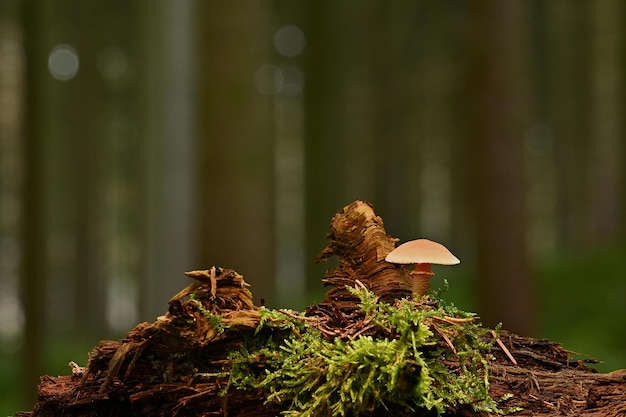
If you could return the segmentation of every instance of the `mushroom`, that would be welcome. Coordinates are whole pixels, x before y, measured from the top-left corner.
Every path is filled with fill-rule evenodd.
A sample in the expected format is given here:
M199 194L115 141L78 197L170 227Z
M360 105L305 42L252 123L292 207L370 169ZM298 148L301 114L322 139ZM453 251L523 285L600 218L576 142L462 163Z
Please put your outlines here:
M415 269L409 273L413 278L413 297L417 298L425 295L429 287L429 280L434 274L431 270L431 264L448 265L460 264L460 260L453 255L446 247L436 242L426 239L418 239L403 243L392 251L386 256L385 261L396 264L415 264Z

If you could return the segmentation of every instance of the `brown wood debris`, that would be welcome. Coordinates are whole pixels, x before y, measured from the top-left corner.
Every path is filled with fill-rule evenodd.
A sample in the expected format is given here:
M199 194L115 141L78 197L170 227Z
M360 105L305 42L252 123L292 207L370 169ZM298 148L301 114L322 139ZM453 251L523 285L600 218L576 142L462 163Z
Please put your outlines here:
M229 353L239 350L245 341L255 339L261 315L242 276L230 269L214 267L207 270L187 272L194 282L170 299L168 311L152 323L140 323L120 341L103 341L90 353L87 368L71 365L71 375L57 377L43 376L39 386L39 400L32 412L17 412L16 416L225 416L274 416L283 411L277 404L264 404L267 394L260 391L224 390L228 381ZM502 407L523 408L512 416L626 416L626 370L603 374L596 373L582 362L572 359L569 352L554 342L523 337L501 331L491 353L489 380L492 399L514 394ZM383 300L389 302L412 295L406 269L385 262L384 258L394 247L397 240L387 235L382 222L369 204L357 201L336 214L332 220L328 246L318 256L319 261L334 255L339 256L339 265L327 273L322 281L329 289L324 302L308 307L304 316L288 310L281 310L285 315L305 321L330 339L337 337L352 338L362 335L381 336L358 310L355 297L344 287L367 286ZM425 413L394 410L394 416L433 415ZM477 414L465 409L454 415L472 416ZM453 344L442 333L441 344Z
M320 261L336 255L339 259L339 266L326 274L322 281L325 286L331 286L324 303L329 303L342 307L354 307L355 297L345 289L345 286L354 287L357 279L368 288L381 297L381 301L390 301L411 296L411 284L408 271L404 268L384 261L387 254L393 250L398 239L387 235L384 228L382 219L375 214L370 204L360 201L356 201L335 214L331 222L328 238L330 243L315 259Z

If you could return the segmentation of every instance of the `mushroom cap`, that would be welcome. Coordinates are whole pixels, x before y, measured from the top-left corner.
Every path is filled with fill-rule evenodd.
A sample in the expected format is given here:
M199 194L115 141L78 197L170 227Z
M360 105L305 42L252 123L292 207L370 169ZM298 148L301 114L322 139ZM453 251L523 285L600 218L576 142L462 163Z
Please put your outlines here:
M445 265L452 265L460 263L460 260L453 255L446 247L436 242L426 239L418 239L403 243L388 254L385 259L388 262L398 264L412 264L423 263Z

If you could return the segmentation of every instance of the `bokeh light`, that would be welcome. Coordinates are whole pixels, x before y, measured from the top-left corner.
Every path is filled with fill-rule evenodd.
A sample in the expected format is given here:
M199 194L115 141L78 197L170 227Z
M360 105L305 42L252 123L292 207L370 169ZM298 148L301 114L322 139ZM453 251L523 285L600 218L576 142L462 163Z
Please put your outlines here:
M79 68L79 57L77 52L71 45L65 44L61 44L53 48L49 55L48 62L48 68L51 74L54 78L62 81L66 81L72 79L77 75Z
M276 31L274 38L274 45L278 53L286 57L295 57L301 54L304 50L306 43L305 36L302 30L296 26L285 26Z

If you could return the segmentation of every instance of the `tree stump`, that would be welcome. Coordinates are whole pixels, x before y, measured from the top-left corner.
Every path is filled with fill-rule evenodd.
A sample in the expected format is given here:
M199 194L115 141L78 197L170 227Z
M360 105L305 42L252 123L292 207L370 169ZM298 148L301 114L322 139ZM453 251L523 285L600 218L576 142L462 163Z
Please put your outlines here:
M271 380L273 373L291 378L287 365L276 367L277 357L305 346L309 339L324 346L345 346L347 351L354 348L353 343L378 343L388 346L421 329L431 340L421 346L412 341L414 359L433 357L443 371L462 379L461 368L484 375L489 396L501 411L517 416L626 416L626 369L602 375L596 372L557 343L524 337L502 331L482 329L471 314L434 315L439 302L430 296L418 301L411 300L411 287L406 269L383 261L398 240L386 234L382 221L367 202L355 201L332 218L328 247L318 255L318 260L338 255L340 265L327 273L321 282L330 287L324 302L309 307L302 313L286 310L273 311L253 304L251 294L243 277L233 270L217 267L187 273L194 281L170 300L168 311L152 323L140 323L120 341L103 341L92 350L85 369L71 362L72 375L40 378L38 403L31 412L19 412L16 416L229 416L274 416L286 411L293 416L359 415L430 416L438 413L453 416L483 416L491 413L477 410L474 403L441 406L437 398L429 398L432 407L412 407L410 394L424 376L424 363L395 363L400 371L377 393L354 390L360 394L344 403L320 404L312 394L305 398L313 401L315 408L307 409L298 408L299 392L291 400L284 395L286 381ZM338 369L314 369L301 391L322 392L319 387L336 373L350 368L358 374L366 364L351 361ZM423 322L413 322L406 333L380 325L385 314L402 308L405 315L424 311ZM469 341L485 349L484 359L471 366L461 355L461 344ZM294 367L307 367L307 362L316 358L300 352ZM481 336L462 334L469 326ZM331 388L328 398L338 398ZM364 409L354 408L360 400ZM371 405L363 402L372 397Z

